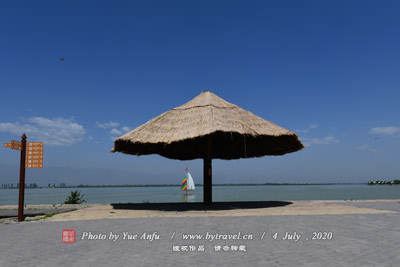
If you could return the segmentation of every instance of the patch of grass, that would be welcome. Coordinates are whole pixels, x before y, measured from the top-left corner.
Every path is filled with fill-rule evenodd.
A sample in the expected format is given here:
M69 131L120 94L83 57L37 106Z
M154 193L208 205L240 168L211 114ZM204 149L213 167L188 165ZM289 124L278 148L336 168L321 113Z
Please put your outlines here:
M54 213L50 213L43 216L42 219L44 219L52 217L57 214L59 213L56 212L52 212Z
M25 222L38 221L42 219L43 218L36 218L27 220L26 219L24 220Z

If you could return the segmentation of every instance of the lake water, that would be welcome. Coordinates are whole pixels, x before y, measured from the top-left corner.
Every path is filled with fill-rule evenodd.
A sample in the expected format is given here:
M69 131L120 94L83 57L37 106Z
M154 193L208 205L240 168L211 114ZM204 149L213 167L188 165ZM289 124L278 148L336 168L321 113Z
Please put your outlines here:
M213 186L213 201L268 201L301 200L348 200L385 199L400 199L400 186L370 186L362 184L344 185L312 185L256 186ZM197 186L195 191L191 191L191 196L186 196L182 190L178 187L119 187L97 188L49 188L25 189L25 204L31 205L38 204L59 204L63 203L73 190L80 190L84 197L87 203L139 203L148 202L152 203L167 202L203 202L203 186ZM18 205L18 189L0 189L0 205Z

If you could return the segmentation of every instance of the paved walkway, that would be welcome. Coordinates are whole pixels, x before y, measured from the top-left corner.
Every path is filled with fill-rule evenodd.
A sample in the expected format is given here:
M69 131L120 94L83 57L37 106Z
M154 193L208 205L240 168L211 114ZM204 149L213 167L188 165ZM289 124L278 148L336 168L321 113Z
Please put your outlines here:
M76 208L68 208L64 207L54 208L49 207L43 208L44 207L40 207L36 208L32 208L24 209L24 216L31 217L56 213L62 213L70 211L76 210ZM5 218L19 217L18 216L18 210L17 208L13 208L3 209L0 208L0 219Z
M379 210L390 211L395 211L400 212L400 201L392 201L386 200L388 201L359 201L341 202L334 203L337 204L341 205L352 206L362 208L367 208Z
M385 213L314 215L210 216L206 217L136 218L87 220L73 221L31 222L12 224L0 224L0 267L23 266L397 266L400 261L400 254L398 250L400 246L400 213L395 211ZM74 229L76 233L76 243L62 243L62 229ZM90 232L93 236L104 233L106 240L95 240L81 239ZM184 240L183 234L200 234L204 236L199 240ZM249 240L226 239L209 240L219 234L221 238L238 237L240 231L240 237L254 237ZM282 240L287 233L299 238L297 242L293 240ZM140 240L145 232L147 238L160 236L160 240ZM121 235L116 241L108 240L110 233ZM394 202L387 202L386 207L391 210L398 205ZM133 239L136 235L137 239L123 240L123 232L128 233ZM370 208L377 204L372 202L365 208ZM379 204L381 208L385 209L385 204ZM277 239L272 238L277 232ZM207 232L209 239L205 239Z

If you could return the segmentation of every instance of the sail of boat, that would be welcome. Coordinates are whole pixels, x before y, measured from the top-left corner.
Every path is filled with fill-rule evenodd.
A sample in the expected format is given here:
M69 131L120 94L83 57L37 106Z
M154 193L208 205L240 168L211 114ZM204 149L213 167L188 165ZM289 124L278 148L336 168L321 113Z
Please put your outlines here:
M181 186L181 190L187 190L187 178L185 177L183 181Z
M189 171L188 174L188 180L187 185L188 183L187 188L187 190L195 190L195 185L192 177Z
M195 185L192 177L190 173L186 167L187 174L183 180L182 184L181 185L181 190L187 191L186 192L186 194L189 194L190 190L194 190L195 189Z

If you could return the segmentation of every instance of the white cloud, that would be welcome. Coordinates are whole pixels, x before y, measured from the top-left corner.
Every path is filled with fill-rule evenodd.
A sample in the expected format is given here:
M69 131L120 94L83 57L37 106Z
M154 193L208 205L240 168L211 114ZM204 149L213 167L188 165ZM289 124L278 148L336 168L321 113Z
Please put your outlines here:
M310 146L315 144L318 145L325 145L338 143L341 142L332 135L330 135L323 138L312 138L302 137L301 140L306 146Z
M18 122L14 122L16 123L0 123L0 132L6 132L18 135L21 136L23 132L28 133L36 132L38 131L37 127L31 125L25 124L21 124Z
M109 132L113 135L120 135L123 133L119 130L114 128Z
M367 150L373 152L377 152L377 149L371 147L370 145L366 144L364 145L363 145L359 147L357 147L357 149L362 150Z
M357 149L362 150L368 149L370 147L367 143L366 145L364 145L357 147Z
M371 134L375 134L392 135L399 134L400 132L400 127L393 126L389 126L387 127L376 127L371 129L369 133Z
M35 141L43 141L45 145L56 146L68 146L76 143L82 141L85 133L83 126L76 123L71 119L58 118L50 119L42 117L32 117L27 120L27 123L23 124L19 122L11 123L0 123L0 132L6 132L18 135L22 135L22 133L26 133L28 137L28 141L32 140Z
M118 128L120 124L117 122L110 121L105 123L96 122L96 127L104 129L108 128L112 128L109 133L111 134L111 138L113 141L120 136L130 131L131 130L130 128L126 126L119 129Z
M130 128L128 127L124 127L120 130L119 130L115 128L113 128L110 132L111 136L112 134L111 138L113 141L125 133L130 131Z
M316 124L312 124L310 125L305 129L301 130L297 129L296 132L303 133L304 133L304 134L309 132L309 131L318 127L318 125Z
M96 127L104 129L113 127L117 127L120 125L118 124L120 123L111 121L109 122L104 123L96 122Z
M125 133L130 131L130 128L125 126L125 127L122 128L122 132L124 132Z

